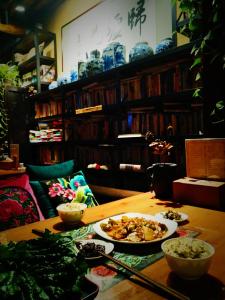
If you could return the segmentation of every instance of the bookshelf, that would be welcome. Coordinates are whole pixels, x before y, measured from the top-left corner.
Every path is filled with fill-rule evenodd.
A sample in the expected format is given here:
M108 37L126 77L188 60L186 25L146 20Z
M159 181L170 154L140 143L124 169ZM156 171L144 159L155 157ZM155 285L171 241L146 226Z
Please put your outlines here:
M147 190L146 182L148 182L146 170L152 163L158 162L158 158L154 156L144 137L147 131L153 132L156 138L166 139L173 143L175 150L169 160L178 164L180 175L184 174L185 158L184 142L185 138L195 138L204 132L203 111L203 100L191 97L196 86L194 73L188 69L192 63L190 52L192 45L188 44L122 66L85 79L61 86L53 90L42 93L31 98L35 113L34 118L35 130L44 124L49 130L54 128L54 121L58 124L55 128L61 129L61 141L44 142L34 143L35 153L32 163L39 163L43 164L57 162L69 159L75 159L78 168L84 171L90 183L100 184L99 180L104 184L115 187L128 189L132 187L142 191ZM94 168L86 168L89 164L105 165L107 170L101 170Z

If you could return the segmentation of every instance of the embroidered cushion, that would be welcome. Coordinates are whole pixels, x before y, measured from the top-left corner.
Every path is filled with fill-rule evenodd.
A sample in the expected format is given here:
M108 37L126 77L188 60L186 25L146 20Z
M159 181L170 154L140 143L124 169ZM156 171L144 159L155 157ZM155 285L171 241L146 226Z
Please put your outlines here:
M55 179L47 180L49 181L42 182L42 185L45 185L49 196L53 202L57 205L63 202L81 202L87 204L87 207L92 207L98 204L90 188L87 184L84 175L82 171L78 171L72 175Z
M39 215L38 210L36 204L31 195L27 190L21 187L15 187L9 186L11 187L4 187L0 188L0 230L3 230L39 221Z
M30 184L29 180L29 176L27 174L23 174L21 175L16 175L9 177L5 179L1 179L0 182L0 188L7 187L19 187L26 190L29 193L33 200L37 208L38 213L39 215L39 219L43 221L44 217L40 208L37 200Z
M49 180L41 181L29 181L32 187L38 200L40 207L43 213L45 218L53 217L58 215L56 208L57 205L63 202L71 201L71 197L75 197L74 201L86 203L88 207L94 206L98 204L90 188L87 184L84 175L82 171L80 171L68 176L55 178ZM55 195L53 190L54 188L59 189L58 194L55 190ZM49 189L53 191L49 195ZM65 191L65 195L61 192Z

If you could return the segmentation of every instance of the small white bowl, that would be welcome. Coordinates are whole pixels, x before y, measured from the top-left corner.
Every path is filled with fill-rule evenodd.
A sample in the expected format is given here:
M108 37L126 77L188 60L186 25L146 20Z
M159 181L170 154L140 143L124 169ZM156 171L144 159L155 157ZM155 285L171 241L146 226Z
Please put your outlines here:
M87 207L87 205L83 203L65 203L58 205L57 208L56 208L61 219L64 223L70 225L79 224L83 216L84 212Z
M174 271L180 278L191 280L200 278L203 275L208 272L211 262L213 256L215 252L214 247L208 243L202 240L194 238L188 237L180 237L176 238L169 239L163 242L161 246L168 264L172 271Z

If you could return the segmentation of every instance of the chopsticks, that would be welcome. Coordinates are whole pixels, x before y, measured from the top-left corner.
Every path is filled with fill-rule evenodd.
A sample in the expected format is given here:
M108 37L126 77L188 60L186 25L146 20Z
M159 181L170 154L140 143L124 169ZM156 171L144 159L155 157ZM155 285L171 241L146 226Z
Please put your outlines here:
M176 299L183 300L190 300L190 298L179 292L171 288L153 280L140 272L130 267L122 262L107 254L101 251L98 251L100 255L101 255L112 261L118 265L122 266L122 267L143 280L153 287L163 291Z

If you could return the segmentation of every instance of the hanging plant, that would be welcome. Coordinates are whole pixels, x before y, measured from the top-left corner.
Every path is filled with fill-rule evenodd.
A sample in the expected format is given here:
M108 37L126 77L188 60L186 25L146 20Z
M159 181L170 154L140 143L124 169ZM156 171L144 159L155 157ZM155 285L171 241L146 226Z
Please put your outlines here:
M0 159L3 159L2 154L5 150L5 143L8 139L8 114L5 101L5 92L7 87L10 86L18 86L19 84L19 76L18 67L14 65L12 66L7 65L9 64L0 64Z
M198 69L195 80L198 81L202 79L203 63L214 64L220 69L219 72L224 71L225 67L225 49L224 45L225 35L225 20L224 16L225 6L225 1L221 0L176 0L177 3L181 12L187 16L188 20L182 27L177 26L177 31L182 34L184 34L190 38L194 43L191 53L194 57L194 60L191 69ZM194 93L195 97L201 96L201 89L197 88Z

